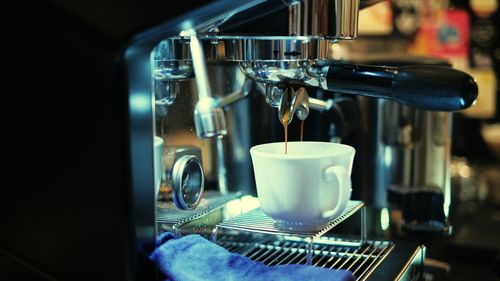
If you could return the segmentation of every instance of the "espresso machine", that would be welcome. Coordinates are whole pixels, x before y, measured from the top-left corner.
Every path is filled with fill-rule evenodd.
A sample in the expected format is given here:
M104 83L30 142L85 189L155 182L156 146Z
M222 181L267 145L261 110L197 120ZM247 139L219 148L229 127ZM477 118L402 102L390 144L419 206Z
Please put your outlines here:
M63 258L64 253L76 253L75 261L89 260L98 275L127 280L155 280L155 268L147 258L159 233L170 230L177 236L198 232L230 250L269 264L302 263L353 270L360 280L414 280L422 276L425 245L373 239L366 235L364 206L401 209L406 229L417 232L437 221L442 222L435 232L449 232L445 212L422 214L430 202L438 209L447 204L449 141L446 136L449 130L448 113L472 106L477 96L477 87L472 77L445 64L367 64L331 59L332 45L340 40L356 40L359 10L381 1L345 0L262 1L218 0L166 9L125 6L117 13L129 20L127 24L103 24L105 17L90 17L82 7L58 5L56 11L65 11L84 24L61 27L51 39L65 44L50 44L45 53L61 57L59 66L69 65L89 80L82 89L73 89L79 93L84 89L88 95L71 95L71 100L76 99L71 127L85 128L89 134L77 134L75 146L87 148L75 166L93 180L72 181L75 190L68 194L66 182L49 184L51 171L58 170L64 180L73 179L65 163L54 160L41 168L38 183L52 187L36 194L25 209L6 221L9 229L2 233L0 248L7 261L32 268L34 273L63 279L84 268L69 266ZM288 113L289 139L298 139L294 124L304 121L304 139L341 142L350 133L363 130L368 133L369 148L359 145L356 161L374 160L373 153L384 160L367 165L374 182L361 182L357 191L355 186L352 207L341 220L332 222L329 229L312 235L316 240L305 241L303 236L266 230L252 231L231 222L258 209L249 148L257 144L284 140L282 119ZM38 231L46 240L59 239L54 253L25 237L14 239L25 227L21 221L24 216L40 223ZM361 234L353 239L324 235L355 212L362 219L351 223ZM66 124L48 123L54 136L64 136ZM64 225L53 228L59 209L68 212ZM51 212L36 212L39 200L50 200ZM65 16L55 16L42 28L58 26ZM84 204L71 204L70 194L79 194ZM368 112L366 100L384 110ZM89 253L82 249L107 249L104 254ZM434 161L442 164L438 170L425 165ZM12 198L25 198L26 194L15 190ZM361 179L365 170L360 169L354 177ZM429 193L442 195L436 204L436 196L425 197ZM103 14L114 10L110 6L102 8ZM87 159L90 155L108 160ZM433 173L436 177L428 180L425 175ZM13 203L5 202L4 206L13 208ZM154 148L160 138L161 149ZM378 126L365 125L374 120ZM62 89L55 97L64 97ZM47 101L47 108L55 107ZM53 258L44 259L43 253Z

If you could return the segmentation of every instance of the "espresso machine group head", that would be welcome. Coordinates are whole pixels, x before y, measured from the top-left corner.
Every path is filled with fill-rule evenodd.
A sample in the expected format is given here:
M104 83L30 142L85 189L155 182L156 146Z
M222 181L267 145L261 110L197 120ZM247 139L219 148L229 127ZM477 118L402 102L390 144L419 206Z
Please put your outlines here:
M194 76L198 87L199 100L195 114L196 132L200 138L221 136L226 133L224 118L219 101L212 97L206 73L206 58L213 58L219 48L223 47L225 60L240 62L241 69L248 78L264 84L266 99L275 108L291 82L304 82L310 78L307 74L307 69L314 60L327 58L329 41L353 39L357 36L358 15L360 0L305 0L303 1L271 1L274 10L287 10L288 14L287 30L279 36L230 34L224 34L225 24L231 19L239 17L235 14L218 21L211 21L197 28L182 30L178 36L165 39L156 47L153 55L155 62L155 101L157 113L162 114L174 100L179 90L177 82Z
M179 38L171 38L163 41L156 50L154 57L158 58L159 53L174 62L180 75L168 81L163 87L167 93L162 95L172 98L163 98L163 103L175 97L175 81L194 75L198 89L199 101L195 111L195 122L198 137L215 137L226 134L225 123L220 101L212 97L206 71L206 60L211 59L238 62L244 75L258 84L258 88L263 92L269 105L278 108L284 95L290 87L310 86L334 92L369 96L393 100L408 106L427 110L452 111L464 109L472 105L477 96L477 86L472 77L467 74L449 67L420 65L400 67L357 65L329 60L328 56L331 45L334 41L356 39L359 8L379 1L363 1L360 6L360 0L305 0L303 1L283 1L280 5L289 12L286 34L268 36L265 32L254 32L250 35L244 34L231 34L223 30L233 31L225 26L233 18L238 18L237 14L203 25L196 30L190 29L181 31ZM321 106L321 101L313 101L319 110L324 110L326 106ZM165 52L165 45L171 49L171 53ZM156 69L155 73L166 72Z

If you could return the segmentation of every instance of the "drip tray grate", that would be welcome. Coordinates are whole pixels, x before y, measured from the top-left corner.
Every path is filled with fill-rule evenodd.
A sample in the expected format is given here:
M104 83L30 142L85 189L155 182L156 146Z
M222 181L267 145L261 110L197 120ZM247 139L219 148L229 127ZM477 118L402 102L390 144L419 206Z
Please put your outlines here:
M221 206L232 200L240 197L242 193L230 193L222 195L216 192L205 192L204 197L195 210L183 210L179 209L171 202L164 203L160 201L157 205L157 221L164 229L166 225L171 227L176 236L181 236L179 228L184 225L206 215Z
M258 208L224 222L218 224L214 230L214 235L219 228L267 234L296 236L313 239L318 238L336 226L359 210L363 208L361 222L363 226L364 222L364 203L361 201L356 201L350 200L345 211L337 218L328 223L324 228L316 231L309 231L289 229L285 227L283 227L274 220L265 214L264 213L261 208ZM364 241L364 234L362 233L361 241ZM362 232L364 232L364 227L362 228ZM214 236L214 241L217 239Z
M337 244L355 244L344 240L342 241L332 238L320 238L313 245L314 256L311 263L312 265L329 269L343 269L352 271L357 280L366 280L368 277L389 254L395 246L391 241L372 241L368 240L360 246L340 246ZM267 265L296 264L307 264L307 251L308 243L294 239L278 239L272 236L257 237L254 235L243 235L220 235L217 243L231 252L243 255L255 261L261 262Z
M312 264L315 253L313 250L313 246L314 240L319 238L359 210L361 210L361 230L359 241L350 243L355 246L362 246L366 240L365 212L364 203L361 201L349 201L345 211L338 217L330 222L322 229L315 231L307 231L287 228L278 223L263 212L261 208L258 208L228 220L216 225L212 232L212 241L216 242L218 238L217 236L220 229L235 230L242 232L268 234L278 236L286 236L300 238L307 242L307 246L305 254L306 263L310 265Z

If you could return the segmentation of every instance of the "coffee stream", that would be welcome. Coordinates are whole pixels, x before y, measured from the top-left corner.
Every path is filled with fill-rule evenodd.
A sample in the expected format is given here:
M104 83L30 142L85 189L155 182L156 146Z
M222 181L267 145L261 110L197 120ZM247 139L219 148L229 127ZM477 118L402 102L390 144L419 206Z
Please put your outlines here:
M290 117L290 108L287 106L283 115L281 119L282 124L283 124L285 136L285 154L287 154L287 150L288 134L288 125Z
M285 154L287 154L287 150L288 134L288 127L289 119L291 118L290 111L289 107L287 107L284 112L282 117L281 122L284 128L285 142ZM300 141L303 141L304 121L306 120L302 120L301 122L300 137Z
M302 120L301 123L300 137L300 141L303 141L303 137L304 123L305 120Z

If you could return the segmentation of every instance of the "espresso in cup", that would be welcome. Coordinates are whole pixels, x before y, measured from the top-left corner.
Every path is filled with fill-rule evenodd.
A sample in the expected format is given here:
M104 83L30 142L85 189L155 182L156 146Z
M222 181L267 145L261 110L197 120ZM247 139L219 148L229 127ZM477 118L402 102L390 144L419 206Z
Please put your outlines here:
M347 206L351 196L351 179L350 179L355 151L353 147L347 145L327 142L306 142L288 142L287 154L283 153L284 142L262 144L255 146L250 149L257 189L258 197L263 212L275 220L282 226L293 229L314 230L321 229L332 220L340 216Z

